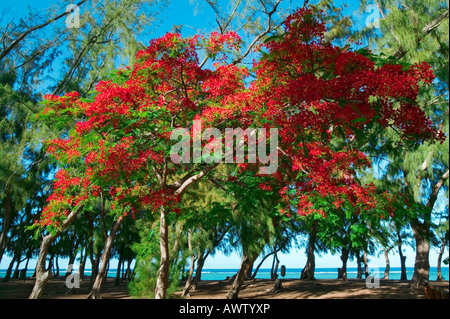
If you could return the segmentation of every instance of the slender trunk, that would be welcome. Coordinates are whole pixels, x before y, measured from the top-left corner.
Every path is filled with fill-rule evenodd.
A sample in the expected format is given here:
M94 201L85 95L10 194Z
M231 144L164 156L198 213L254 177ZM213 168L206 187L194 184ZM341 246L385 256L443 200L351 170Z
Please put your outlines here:
M26 274L28 267L29 262L31 258L28 258L25 265L24 269L25 273L24 279L26 279Z
M100 257L101 252L99 252L96 254L91 256L95 259L92 260L91 258L91 263L92 265L90 282L92 285L99 271Z
M95 278L97 278L98 270L98 268L100 264L100 257L102 252L100 251L94 255L94 253L92 254L91 259L92 268L91 271L91 277L90 281L91 285L95 283L94 282Z
M315 279L314 275L315 271L315 248L317 233L318 220L314 220L312 223L311 228L309 235L308 245L307 250L307 260L306 264L301 273L301 275L300 279L313 280Z
M188 248L191 253L190 260L190 267L188 277L185 284L182 295L184 297L188 295L191 287L192 279L194 271L195 261L195 257L194 253L192 249L192 232L189 228L188 233Z
M38 258L35 270L35 275L36 279L34 287L29 299L37 299L41 298L45 287L50 277L50 273L51 269L49 264L49 269L45 268L47 254L51 244L55 238L51 234L45 236L42 240L40 248L40 252Z
M125 273L126 279L129 281L131 281L132 272L131 269L131 265L132 259L128 259L130 260L127 260L127 269Z
M168 231L169 233L168 224L166 218L166 209L163 205L160 210L160 265L157 274L157 279L155 291L155 299L165 299L168 285L169 275L170 262L169 255L169 242Z
M22 253L19 253L19 257L17 261L15 269L13 275L13 279L18 279L19 277L19 267L21 263L24 260L20 260L21 254Z
M115 281L115 285L119 285L119 284L121 280L121 269L123 269L123 261L122 254L120 254L119 257L117 270L116 275Z
M430 234L430 230L427 222L422 223L417 220L411 222L411 227L412 227L416 243L416 251L415 264L413 276L411 280L411 288L422 289L425 282L429 280L429 272L430 266L429 266Z
M279 260L277 256L277 251L275 247L274 246L273 262L271 272L271 279L277 279L278 275L277 273L279 264Z
M124 219L123 217L119 217L111 230L109 235L106 240L101 260L101 264L97 275L95 281L89 294L85 299L101 299L101 290L102 286L107 274L107 268L109 264L110 257L111 251L115 238L120 227Z
M17 255L15 254L12 259L8 267L4 278L3 279L4 282L10 281L8 280L12 278L11 277L12 270L17 259Z
M342 261L342 268L339 269L338 274L338 279L343 279L345 282L347 279L347 262L349 253L348 249L344 248L342 248L342 253L340 258Z
M249 272L250 268L253 263L257 258L259 254L254 254L250 256L244 253L242 259L240 268L232 285L226 296L227 299L237 299L241 288L244 281L248 272Z
M70 271L66 270L65 277L65 278L71 274L72 273L73 265L75 261L78 247L80 243L80 241L78 238L72 247L71 248L71 252L70 250L68 265L72 265L72 269ZM73 237L75 237L75 233L74 235ZM75 238L71 239L73 240ZM59 271L58 272L59 274Z
M365 273L365 277L366 279L369 275L369 271L368 258L367 252L365 251L363 256L364 266Z
M449 170L447 170L432 188L430 196L426 204L427 210L423 218L425 220L421 222L416 218L410 222L416 242L416 251L415 266L413 276L411 280L411 288L422 289L425 282L429 281L429 268L430 232L431 216L433 208L437 200L439 192L441 188L449 177ZM448 15L448 9L446 13Z
M59 261L58 258L59 260L59 255L56 255L55 259L55 263L54 264L55 268L54 277L59 277L60 273Z
M442 281L444 280L442 276L441 269L442 256L443 256L445 249L445 240L446 242L445 235L441 240L441 248L438 256L437 265L437 281ZM448 237L448 233L447 231L447 235Z
M246 275L246 279L252 279L251 276L253 271L254 261L249 265L249 270ZM277 263L275 268L272 269L272 273L274 270L276 274L276 272L278 267L278 263ZM276 258L277 260L279 262L278 258Z
M193 291L195 291L199 282L201 279L202 268L203 268L206 257L209 253L204 256L202 252L199 252L197 262L197 266L191 289Z
M6 247L6 246L8 238L7 235L11 222L12 217L11 198L11 185L8 185L5 190L5 199L4 216L3 220L2 231L0 234L0 263Z
M386 260L386 265L384 273L384 279L389 279L390 265L389 257L388 255L390 251L393 247L388 247L384 252L385 262Z
M82 280L84 279L84 275L85 267L88 255L87 250L88 249L84 249L84 254L82 253L80 265L79 270L80 279ZM82 251L83 253L83 250Z
M50 277L50 272L51 266L47 271L45 268L46 259L50 245L58 237L59 237L63 230L68 227L85 205L80 205L75 208L72 211L67 217L62 224L60 229L55 233L44 236L41 243L40 250L35 270L35 274L36 278L34 286L32 292L29 297L31 299L37 299L41 297L44 291L44 289Z
M356 260L357 258L357 279L362 279L362 274L363 272L361 264L362 264L363 260L362 256L358 253Z
M398 243L398 251L400 259L401 265L401 276L400 280L407 280L406 263L406 256L403 255L402 248L402 239L400 233L400 231L397 231Z
M256 277L257 273L264 262L268 257L275 253L275 251L276 250L272 251L263 257L262 259L257 266L251 277L253 280Z

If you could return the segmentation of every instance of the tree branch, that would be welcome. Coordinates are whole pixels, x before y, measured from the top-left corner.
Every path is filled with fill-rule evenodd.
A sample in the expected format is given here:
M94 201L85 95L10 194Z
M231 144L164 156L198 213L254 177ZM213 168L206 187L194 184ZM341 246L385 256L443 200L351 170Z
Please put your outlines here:
M438 194L441 188L445 182L449 177L449 170L447 170L441 177L434 187L433 188L432 192L429 199L428 200L426 206L430 208L433 208L435 203L437 199Z
M8 46L0 53L0 61L12 50L26 37L33 32L37 30L41 29L65 16L70 14L72 12L65 12L53 18L48 20L44 23L30 28L24 32L19 36ZM85 2L88 0L84 0L79 2L76 6L80 6Z
M189 175L193 173L189 173L187 176L189 176L187 179L185 175L182 179L178 182L174 184L179 185L175 192L174 191L174 195L180 195L187 187L203 177L209 172L219 165L221 163L216 163L213 165L205 168L201 170L198 174L190 176Z
M417 43L418 43L427 35L438 27L440 26L441 22L445 19L449 17L449 9L446 9L441 15L433 20L424 27L421 31L421 35L416 39ZM394 56L396 59L400 59L405 56L407 52L405 50L402 46L400 46L395 53Z

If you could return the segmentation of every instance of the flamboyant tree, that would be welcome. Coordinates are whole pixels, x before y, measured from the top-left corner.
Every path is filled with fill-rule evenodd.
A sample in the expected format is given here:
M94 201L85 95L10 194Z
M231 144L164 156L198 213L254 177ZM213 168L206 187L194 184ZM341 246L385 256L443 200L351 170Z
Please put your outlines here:
M75 91L62 97L47 96L48 106L41 115L48 120L58 119L62 125L79 119L68 138L48 141L47 149L62 166L55 177L55 189L39 223L43 226L61 227L61 220L66 220L73 207L79 207L90 198L105 196L112 200L112 214L134 214L136 209L145 209L151 212L159 211L160 217L161 266L159 270L156 297L165 298L169 265L166 216L172 210L178 211L177 204L184 189L204 175L217 164L207 165L203 163L174 166L170 161L170 131L175 128L188 126L201 109L216 104L224 103L224 95L229 96L244 88L243 78L247 70L233 65L219 66L214 70L201 69L196 51L202 44L211 57L221 51L224 45L235 47L240 40L234 32L223 35L214 32L208 40L197 37L183 39L177 34L169 34L151 42L150 46L137 54L137 62L132 69L119 71L114 81L99 82L96 87L96 94L91 100L81 99ZM77 195L71 195L75 189Z
M375 61L369 51L353 52L347 47L337 47L324 40L325 27L321 17L308 8L302 8L287 17L282 35L270 38L260 49L261 59L254 62L255 80L246 82L248 69L228 60L226 52L238 49L240 40L236 33L212 33L210 37L197 36L185 39L179 35L170 33L151 42L148 48L139 52L133 67L118 71L111 80L98 83L91 99L81 98L75 91L62 96L47 96L42 118L48 121L59 121L61 126L76 121L75 127L65 138L47 141L47 150L61 166L55 177L54 190L38 224L53 229L49 236L60 234L89 201L102 196L112 201L111 214L119 219L141 210L159 214L160 263L157 276L155 298L165 298L169 275L168 213L179 212L183 193L187 187L204 177L223 161L230 163L230 154L222 151L221 138L215 131L201 132L196 125L215 128L223 135L227 128L242 129L250 141L252 127L266 129L269 135L258 136L258 146L267 140L279 146L270 150L270 155L257 153L261 158L270 159L277 169L267 171L267 161L254 163L247 152L246 163L237 163L237 156L232 155L236 169L227 181L239 183L242 172L261 182L252 184L262 190L278 193L278 213L289 214L293 207L298 214L318 213L326 217L328 204L339 210L349 205L355 213L378 205L373 185L360 185L355 171L370 164L365 154L361 151L366 133L379 131L388 126L396 128L402 138L402 144L440 138L415 100L422 83L430 83L434 77L427 64L418 64L407 67L384 61ZM173 160L171 132L178 128L186 147L177 164ZM210 70L199 62L198 49L202 49L217 61ZM236 281L235 290L230 296L237 297L240 283ZM249 267L245 267L240 278L244 278ZM43 240L41 252L45 254L45 244Z

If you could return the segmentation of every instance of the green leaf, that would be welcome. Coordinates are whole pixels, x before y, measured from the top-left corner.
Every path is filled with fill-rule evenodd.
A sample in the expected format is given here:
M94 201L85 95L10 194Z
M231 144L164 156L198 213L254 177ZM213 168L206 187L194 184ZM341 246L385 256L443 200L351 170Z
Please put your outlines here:
M309 151L306 145L307 144L303 142L302 144L304 152L306 157L309 157Z
M365 117L360 117L362 118L354 119L350 122L357 123L365 122L367 121Z

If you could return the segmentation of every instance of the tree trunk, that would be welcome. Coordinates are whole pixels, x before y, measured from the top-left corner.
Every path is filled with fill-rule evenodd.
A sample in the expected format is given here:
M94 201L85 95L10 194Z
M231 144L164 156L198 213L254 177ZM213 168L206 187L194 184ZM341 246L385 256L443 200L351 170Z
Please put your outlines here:
M197 262L197 266L191 289L193 291L195 291L199 282L201 279L202 268L203 268L206 257L204 256L202 252L199 252ZM209 253L205 255L208 256Z
M307 250L307 260L306 264L301 273L300 279L313 280L315 279L314 275L315 271L315 245L316 241L317 233L318 220L314 220L312 223L311 228L309 235L308 245Z
M272 265L271 274L271 279L277 279L278 275L277 273L279 264L279 260L277 256L277 251L275 246L274 248L273 261ZM252 269L251 267L250 270ZM253 267L253 264L252 265Z
M80 258L80 264L79 271L80 279L83 280L84 278L85 267L88 255L87 250L87 249L88 248L84 249L84 255L82 249L82 254Z
M368 278L369 274L368 256L367 252L368 251L364 251L363 258L364 266L365 278Z
M121 268L125 268L123 266L123 261L122 254L120 254L119 257L117 269L115 281L115 285L119 285L121 280Z
M37 299L41 298L45 287L50 277L50 273L51 269L49 264L49 269L46 270L45 266L46 262L47 253L51 244L55 238L50 234L45 236L42 240L40 248L40 252L38 258L35 270L36 278L35 284L29 299Z
M443 256L445 249L445 242L446 240L444 235L444 238L441 239L441 248L438 256L437 265L437 281L442 281L444 280L442 276L441 269L442 256ZM448 233L447 231L447 235L448 237Z
M58 278L60 274L59 261L58 262L59 255L57 254L54 259L56 261L52 264L55 266L54 269L55 270L54 273L54 277Z
M25 259L21 260L20 261L21 253L20 251L19 255L13 275L13 279L18 279L19 277L19 271L20 273L19 267L22 261L26 260Z
M127 260L127 268L125 272L125 279L129 281L131 281L132 276L131 265L133 259L132 258Z
M46 259L50 245L58 237L59 237L63 230L68 227L85 205L80 205L75 208L72 211L63 222L60 229L55 233L44 236L41 243L40 250L35 270L36 278L35 284L31 293L28 299L37 299L41 297L44 291L45 286L50 278L50 274L51 266L47 271L45 268Z
M188 248L191 253L190 260L190 267L188 277L185 284L182 295L184 297L188 295L191 287L192 279L194 271L195 261L195 256L192 247L192 232L189 228L188 235Z
M338 279L342 279L345 281L347 281L347 262L349 253L348 249L344 248L342 248L342 253L340 258L342 261L342 267L338 273Z
M361 264L363 263L363 258L359 253L359 251L357 257L356 255L357 263L357 279L362 279L362 275L363 271Z
M401 276L400 280L407 280L406 263L406 256L403 255L402 248L402 240L399 229L397 232L398 242L398 250L401 263Z
M256 277L257 273L264 262L268 257L275 253L275 251L276 250L272 251L263 257L262 259L257 266L251 277L253 280Z
M3 220L2 231L0 234L0 263L6 247L6 246L8 238L7 236L11 222L12 217L11 198L11 185L8 185L5 190L5 201L4 216Z
M259 254L254 254L250 256L246 254L244 254L242 258L241 264L240 268L232 285L226 296L226 299L237 299L241 288L246 276L254 262L257 258Z
M76 258L76 252L80 243L80 241L81 240L77 239L72 248L70 252L69 258L68 265L72 265L72 267L70 271L66 270L65 277L66 278L71 274L74 267L73 266L74 263ZM59 275L59 271L58 269L58 273Z
M109 235L106 240L101 260L101 264L94 283L89 294L85 299L101 299L101 290L102 286L107 274L107 270L110 258L111 251L115 238L120 227L124 219L123 217L119 217L111 230Z
M389 247L384 251L384 255L386 263L386 265L384 273L384 279L389 279L390 265L389 257L388 255L390 251L393 247Z
M8 267L4 279L3 277L3 282L7 282L11 278L12 270L17 259L17 254L15 254L12 259Z
M429 272L430 266L429 266L430 234L430 230L427 222L422 223L417 220L411 222L411 227L412 227L416 243L416 251L415 264L413 276L411 280L411 288L422 289L425 282L429 280Z
M169 239L168 234L169 230L166 218L166 209L163 205L160 210L160 265L157 274L157 279L155 291L155 299L165 299L168 285L169 275L170 262L169 255Z
M91 263L92 267L91 272L90 282L92 285L94 281L97 276L99 270L100 258L100 253L102 252L98 252L96 255L92 254Z

